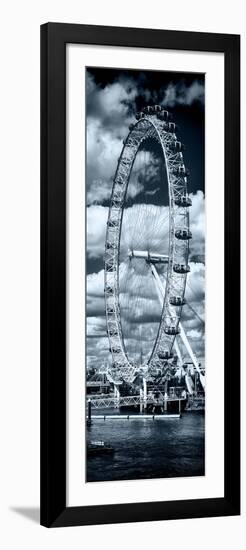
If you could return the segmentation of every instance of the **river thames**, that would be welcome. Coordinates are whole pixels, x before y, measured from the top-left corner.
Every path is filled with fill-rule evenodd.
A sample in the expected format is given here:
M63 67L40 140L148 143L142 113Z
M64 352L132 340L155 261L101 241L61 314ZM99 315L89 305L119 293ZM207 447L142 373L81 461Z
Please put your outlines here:
M139 418L127 420L119 419L93 420L92 425L87 428L87 442L102 440L110 444L114 449L114 453L91 456L87 457L87 482L146 479L153 478L188 477L205 475L205 417L203 413L195 412L185 412L181 418L154 419L156 420Z

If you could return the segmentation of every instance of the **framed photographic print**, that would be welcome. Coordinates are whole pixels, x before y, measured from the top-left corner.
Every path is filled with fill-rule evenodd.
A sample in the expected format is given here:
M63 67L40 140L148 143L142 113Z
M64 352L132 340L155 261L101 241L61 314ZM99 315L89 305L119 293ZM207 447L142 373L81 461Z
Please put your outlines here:
M232 515L240 514L240 51L240 36L188 32L49 23L41 27L41 524L48 527Z

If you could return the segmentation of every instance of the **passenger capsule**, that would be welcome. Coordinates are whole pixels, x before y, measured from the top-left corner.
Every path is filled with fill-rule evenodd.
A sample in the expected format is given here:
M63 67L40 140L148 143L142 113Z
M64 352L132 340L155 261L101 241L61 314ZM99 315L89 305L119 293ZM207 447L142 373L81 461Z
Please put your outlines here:
M110 259L105 262L105 266L106 270L115 271L116 269L116 265L114 261L114 259Z
M180 240L188 240L192 238L192 234L190 230L186 229L179 229L175 231L175 237Z
M167 127L167 131L170 133L175 133L176 128L176 124L172 122L169 122Z
M164 350L166 351L162 351L158 353L158 355L159 359L164 360L168 360L173 357L173 353L171 352L168 351L170 350Z
M173 335L171 336L179 334L180 330L176 325L169 325L171 326L167 326L164 328L164 332L168 335Z
M112 286L108 285L106 285L105 288L105 292L110 293L108 294L113 294L114 290Z
M174 306L183 306L185 303L185 299L180 296L171 296L169 300L170 304Z
M171 144L170 148L175 152L180 152L184 151L185 148L183 144L179 141L175 141Z
M172 172L175 175L179 177L185 177L189 176L190 173L189 170L186 169L184 165L180 166L177 166L179 167L173 169Z
M111 336L117 336L118 334L118 333L117 329L111 329L107 330L108 335Z
M124 187L125 183L123 180L119 180L115 182L118 184L116 185L118 185L122 188L123 185Z
M183 195L176 197L174 200L175 205L183 207L188 207L192 206L192 200L187 196L189 195Z
M108 220L107 223L108 227L114 228L112 227L117 227L119 222L117 221L119 220Z
M179 274L185 274L189 272L190 272L190 266L186 264L174 264L173 267L173 271Z
M154 113L155 111L155 107L151 105L147 105L149 106L144 107L143 111L145 114L149 114L149 115Z
M165 110L161 110L163 111L157 113L157 115L158 119L159 119L166 122L166 130L169 131L169 124L167 122L169 118L169 112Z
M117 207L121 205L122 203L122 199L118 197L116 197L112 199L112 201L113 205L117 206Z

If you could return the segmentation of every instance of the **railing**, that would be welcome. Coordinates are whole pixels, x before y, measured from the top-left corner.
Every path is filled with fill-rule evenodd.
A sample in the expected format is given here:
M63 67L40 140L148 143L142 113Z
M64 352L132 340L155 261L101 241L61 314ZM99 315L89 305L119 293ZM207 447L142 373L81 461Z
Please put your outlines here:
M108 387L110 386L110 382L106 381L107 382L99 381L87 381L87 386L90 387L95 387L93 386L98 387L96 386L101 387Z
M186 397L171 396L165 397L162 393L158 398L151 395L147 395L145 399L137 395L138 396L107 397L90 396L91 406L98 409L101 408L112 408L116 406L119 407L124 407L145 404L163 405L164 403L176 401L185 401Z

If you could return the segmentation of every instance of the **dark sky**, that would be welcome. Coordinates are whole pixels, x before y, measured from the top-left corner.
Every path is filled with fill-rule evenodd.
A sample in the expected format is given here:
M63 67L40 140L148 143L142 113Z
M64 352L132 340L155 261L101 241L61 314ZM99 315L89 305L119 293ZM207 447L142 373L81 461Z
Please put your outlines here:
M104 258L107 214L117 162L125 139L129 131L129 125L135 121L135 114L146 105L160 104L171 113L173 121L177 124L176 138L185 145L184 162L190 173L188 180L188 193L192 195L192 206L190 210L190 225L192 233L189 262L191 269L186 290L186 298L200 317L204 316L205 267L204 262L205 247L204 182L204 98L205 78L204 74L94 68L88 67L86 74L87 95L86 103L87 127L86 201L87 207L87 332L89 336L87 344L87 364L97 366L106 361L110 361L105 319L104 278ZM154 338L159 324L149 321L152 314L156 314L158 301L152 280L144 271L145 264L140 262L135 267L134 281L131 277L131 270L126 249L149 250L155 245L155 251L162 253L168 252L168 198L165 169L160 145L146 140L134 163L126 198L121 236L121 266L124 276L121 283L120 299L123 305L121 313L129 329L128 345L133 348L139 346L139 314L136 328L133 315L141 306L141 343L147 346L150 336ZM199 358L204 358L204 328L190 309L185 308L182 319L193 348Z
M86 69L93 77L98 87L103 88L115 82L123 80L132 79L137 86L139 93L134 104L129 106L133 114L147 105L158 103L163 98L163 89L171 83L175 86L181 86L190 87L194 81L201 83L204 87L205 81L205 76L200 73L186 73L159 71L143 71L100 68L90 68ZM183 142L185 146L185 163L190 172L189 183L189 192L195 192L199 189L204 192L204 155L205 119L205 115L204 104L200 101L194 101L191 105L183 104L185 105L177 104L173 107L167 107L178 127L177 135L179 140ZM152 98L146 102L145 93L146 89L150 91Z
M204 101L199 96L187 101L187 92L196 82L204 88L205 82L205 76L200 73L184 73L160 71L143 71L87 67L87 78L92 77L98 94L87 94L87 121L94 117L101 122L101 129L110 127L114 117L114 106L112 102L112 121L110 119L110 113L105 117L100 111L100 106L97 105L97 99L100 95L100 91L111 88L116 82L126 86L130 97L132 89L137 89L137 94L134 98L135 101L124 99L127 109L127 115L134 119L135 113L147 105L162 103L165 92L171 85L174 89L179 90L174 101L170 100L166 108L172 116L172 120L177 124L177 137L185 146L184 156L185 166L189 169L188 193L195 193L199 190L205 192L204 186L205 182L205 153L204 148L205 122ZM149 195L149 199L143 193L139 193L132 202L139 203L148 200L155 204L168 204L167 185L162 185L159 192L154 196ZM99 258L88 258L87 265L87 272L92 273L103 268L103 257ZM160 153L160 145L151 143L148 148L158 155L158 148ZM104 206L109 206L110 196L106 196L98 203ZM112 172L112 178L109 184L111 188L114 175ZM95 166L97 162L96 155L94 161ZM130 202L125 206L130 206Z

